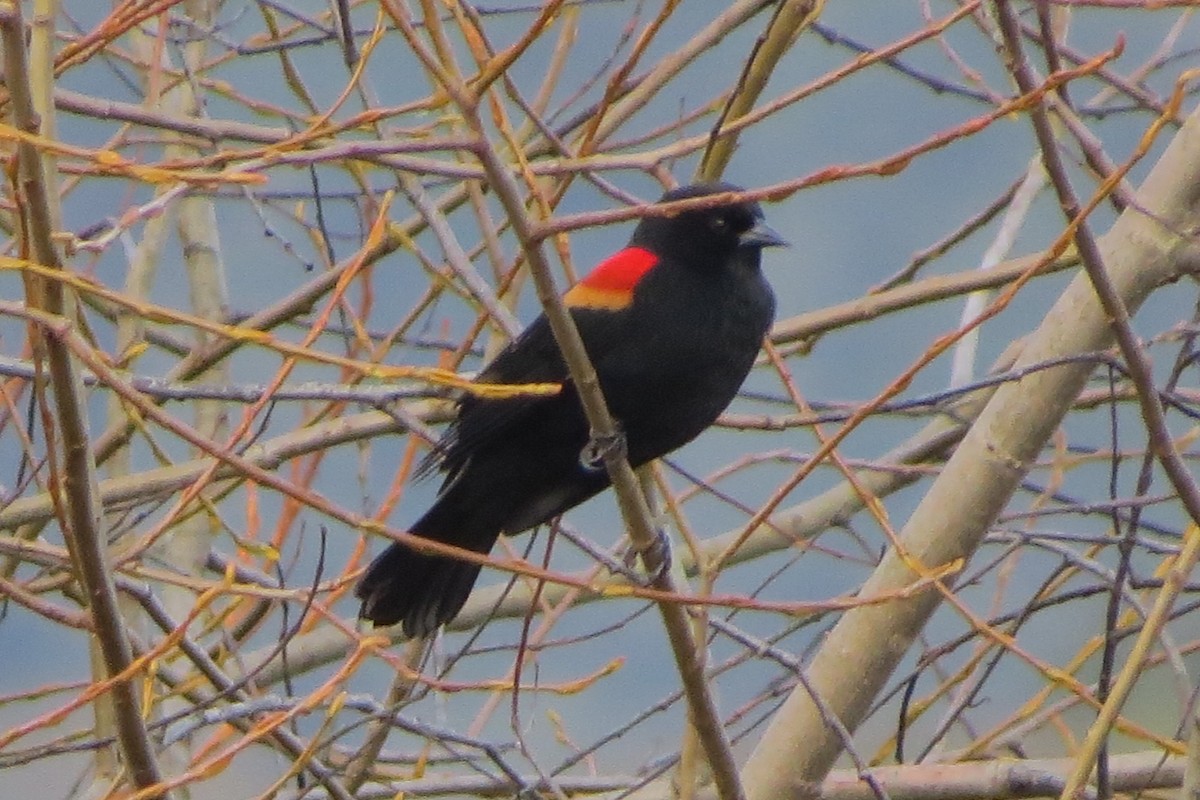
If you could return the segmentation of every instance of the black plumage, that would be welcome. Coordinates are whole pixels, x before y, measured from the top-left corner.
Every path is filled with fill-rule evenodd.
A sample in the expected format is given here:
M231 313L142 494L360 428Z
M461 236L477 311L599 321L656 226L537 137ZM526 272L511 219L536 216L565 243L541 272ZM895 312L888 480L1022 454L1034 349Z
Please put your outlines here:
M629 461L636 467L684 445L708 427L732 400L751 367L774 316L774 297L760 270L761 248L784 243L765 223L757 203L736 203L640 220L627 248L605 262L564 297L598 375L608 407L625 434ZM411 533L485 554L503 531L513 535L546 522L603 490L609 483L606 471L585 465L580 455L589 442L589 427L544 314L482 370L476 381L500 383L561 382L564 389L554 396L487 399L469 395L461 401L458 415L432 453L432 463L446 475L434 505L410 527ZM362 603L361 616L379 625L402 623L406 636L426 635L458 614L479 574L479 565L446 557L422 554L400 543L392 543L372 562L355 590ZM664 194L663 202L739 190L725 183L682 187Z

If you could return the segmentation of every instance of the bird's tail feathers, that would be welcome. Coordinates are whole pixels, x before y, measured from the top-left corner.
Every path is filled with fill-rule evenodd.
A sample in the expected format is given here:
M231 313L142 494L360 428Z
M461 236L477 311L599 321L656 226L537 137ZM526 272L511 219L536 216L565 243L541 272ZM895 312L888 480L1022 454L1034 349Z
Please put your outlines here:
M402 543L393 542L371 564L356 588L356 596L362 600L360 616L379 626L401 623L407 637L428 636L439 626L453 619L465 603L481 569L481 565L443 556L422 554Z
M371 563L355 590L356 596L363 601L359 615L378 626L402 623L405 636L426 636L455 617L465 603L480 572L481 565L445 556L421 553L400 542L393 542ZM484 505L452 492L444 492L426 514L411 526L411 533L436 541L453 544L481 553L489 552L499 535L501 512L493 505Z

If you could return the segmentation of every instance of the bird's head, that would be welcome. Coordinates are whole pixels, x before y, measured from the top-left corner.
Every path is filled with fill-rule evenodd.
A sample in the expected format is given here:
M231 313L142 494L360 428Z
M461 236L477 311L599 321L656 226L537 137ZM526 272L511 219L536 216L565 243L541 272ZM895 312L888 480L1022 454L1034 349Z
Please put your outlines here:
M788 243L765 223L762 210L758 202L727 202L712 206L678 212L669 216L651 215L644 217L634 232L631 245L645 248L662 256L673 257L689 264L702 265L728 263L729 257L743 249L756 257L763 247L784 246ZM684 186L666 192L659 202L665 203L714 195L742 192L740 187L725 183L704 183Z

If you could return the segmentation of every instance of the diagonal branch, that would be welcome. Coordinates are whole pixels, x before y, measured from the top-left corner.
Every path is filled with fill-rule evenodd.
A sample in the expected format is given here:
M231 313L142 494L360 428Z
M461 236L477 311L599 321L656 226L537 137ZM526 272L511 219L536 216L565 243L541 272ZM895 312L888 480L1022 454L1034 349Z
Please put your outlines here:
M1074 225L1074 239L1085 271L1107 316L1134 385L1153 450L1192 521L1182 549L1170 569L1176 579L1163 587L1118 679L1088 731L1075 764L1060 794L1063 800L1076 797L1092 771L1099 749L1133 688L1153 644L1166 621L1183 582L1200 556L1200 491L1173 442L1147 358L1131 326L1129 310L1109 276L1103 256L1087 224L1061 158L1044 102L1039 102L1030 107L1031 119L1041 152L1043 163L1067 221ZM1021 48L1018 20L1007 0L995 0L996 13L1014 79L1023 92L1037 83ZM1044 37L1043 46L1052 54L1054 43L1050 37Z
M860 592L868 597L909 584L925 569L935 568L971 556L1092 373L1091 364L1065 364L1001 386L901 531L898 549L892 548ZM1137 199L1098 243L1102 262L1109 266L1111 283L1131 313L1156 289L1187 271L1193 248L1189 235L1200 219L1200 112L1192 114L1143 184ZM937 607L942 596L940 590L926 590L884 606L858 607L845 614L828 636L809 667L813 686L852 731L862 722L874 698ZM838 740L823 725L813 700L800 688L783 704L744 768L743 779L751 799L811 796L841 750ZM1113 340L1111 321L1086 274L1073 281L1029 340L1014 368L1106 348ZM1122 178L1129 165L1114 177ZM1070 232L1058 244L1066 245Z
M579 395L594 436L600 441L613 440L619 434L600 390L599 381L573 321L556 292L550 268L527 217L515 179L486 142L481 140L479 154L493 187L504 206L527 259L539 297ZM736 764L719 714L706 682L703 665L685 608L669 600L658 604L679 670L694 725L704 748L721 800L734 800L744 797L737 778ZM650 584L656 589L678 595L674 579L657 550L657 535L650 510L636 475L621 450L606 447L603 459L633 543L653 577ZM477 117L472 121L480 132L484 130Z
M716 181L721 177L736 147L738 131L728 132L724 130L725 123L737 120L750 111L773 73L777 64L803 30L816 21L824 5L824 0L783 0L779 5L753 51L743 74L712 131L698 171L700 178L706 181Z

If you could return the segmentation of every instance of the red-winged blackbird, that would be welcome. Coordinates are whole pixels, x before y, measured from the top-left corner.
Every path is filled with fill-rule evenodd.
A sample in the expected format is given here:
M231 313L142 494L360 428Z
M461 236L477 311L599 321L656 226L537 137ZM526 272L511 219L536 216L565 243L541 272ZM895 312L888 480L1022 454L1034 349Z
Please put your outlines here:
M564 296L596 371L609 408L625 435L629 463L636 467L684 445L708 427L730 403L750 369L774 316L774 297L760 270L761 249L786 243L766 225L757 203L737 203L641 219L627 247L603 263ZM446 476L434 505L410 527L411 533L481 553L489 552L501 532L516 534L546 522L600 492L610 484L604 467L584 454L590 440L588 424L544 314L481 371L477 381L496 383L563 382L558 395L499 399L464 396L456 419L430 455ZM401 622L406 636L425 636L460 612L480 571L480 565L442 556L421 554L401 543L392 543L374 560L356 588L363 617L380 626ZM661 202L741 190L728 184L704 184L668 191Z

